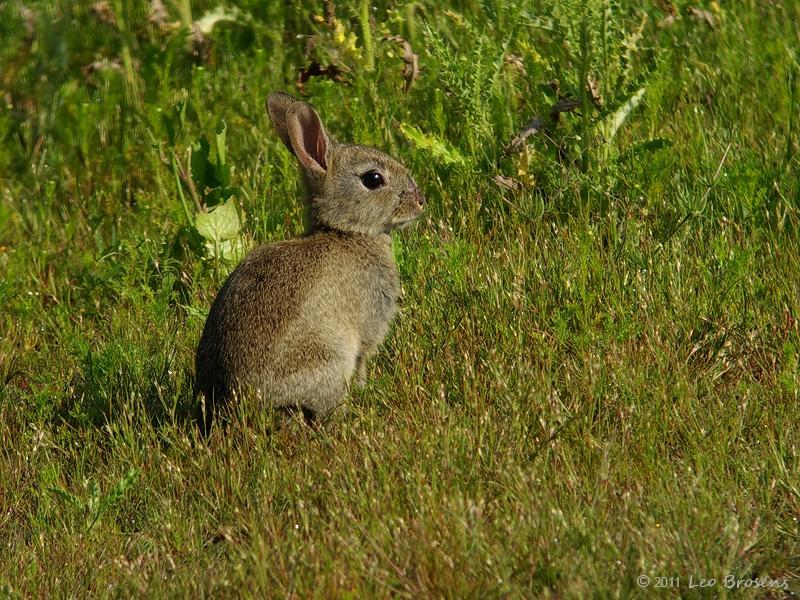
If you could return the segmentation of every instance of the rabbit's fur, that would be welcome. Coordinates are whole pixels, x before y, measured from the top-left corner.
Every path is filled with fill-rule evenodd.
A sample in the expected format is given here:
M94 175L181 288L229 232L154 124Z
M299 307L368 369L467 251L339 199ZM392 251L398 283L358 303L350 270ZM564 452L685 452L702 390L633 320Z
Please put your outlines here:
M283 93L271 93L266 101L270 117L283 143L296 155L309 190L305 201L306 231L302 237L261 246L249 254L228 277L212 306L196 353L196 390L204 396L204 426L208 427L214 410L242 393L277 407L296 407L322 418L344 402L354 371L359 384L364 382L366 361L374 354L389 329L401 288L391 246L390 231L420 216L425 199L404 166L381 151L368 147L336 143L327 133L316 111L308 104ZM370 190L376 182L375 171L383 183Z

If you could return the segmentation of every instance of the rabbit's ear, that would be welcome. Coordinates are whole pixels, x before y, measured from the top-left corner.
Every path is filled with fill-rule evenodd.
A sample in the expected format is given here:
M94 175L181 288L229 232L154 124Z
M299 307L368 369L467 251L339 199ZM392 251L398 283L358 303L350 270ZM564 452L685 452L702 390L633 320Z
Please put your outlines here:
M289 95L281 92L273 92L268 96L267 103L268 112L279 136L288 149L294 153L304 169L317 175L323 175L327 170L327 162L326 158L330 145L330 139L317 113L312 106Z
M269 94L267 101L267 106L268 112L279 136L283 142L290 151L294 152L289 135L287 124L287 112L290 106L299 100L290 95L282 92L274 92Z
M292 104L287 111L286 120L288 135L292 148L301 165L305 170L318 176L323 175L327 172L327 157L330 146L330 140L318 114L313 107L304 102L299 101Z

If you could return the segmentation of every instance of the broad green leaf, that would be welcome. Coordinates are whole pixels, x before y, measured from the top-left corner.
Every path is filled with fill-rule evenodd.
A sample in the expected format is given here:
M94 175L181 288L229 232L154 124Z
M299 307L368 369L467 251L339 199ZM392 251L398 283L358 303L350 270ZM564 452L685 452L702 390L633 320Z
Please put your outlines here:
M618 109L599 124L599 131L607 143L611 142L619 129L624 123L632 112L638 105L644 96L645 88L641 87Z
M230 240L234 238L239 234L240 228L240 222L233 199L229 200L217 206L209 212L205 213L199 213L196 218L195 226L199 234L208 241L215 243L219 243L225 240Z
M208 257L230 262L238 262L245 255L247 248L244 242L240 237L235 239L223 240L218 242L208 241L205 242L205 247Z

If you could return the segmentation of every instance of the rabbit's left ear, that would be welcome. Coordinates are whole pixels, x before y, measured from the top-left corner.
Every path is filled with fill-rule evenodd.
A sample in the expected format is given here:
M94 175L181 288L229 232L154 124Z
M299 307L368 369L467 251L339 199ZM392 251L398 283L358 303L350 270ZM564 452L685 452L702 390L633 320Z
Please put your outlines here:
M274 92L269 95L267 101L268 112L278 134L288 149L294 153L304 170L322 176L327 170L327 156L330 146L330 140L318 114L311 105L282 92Z

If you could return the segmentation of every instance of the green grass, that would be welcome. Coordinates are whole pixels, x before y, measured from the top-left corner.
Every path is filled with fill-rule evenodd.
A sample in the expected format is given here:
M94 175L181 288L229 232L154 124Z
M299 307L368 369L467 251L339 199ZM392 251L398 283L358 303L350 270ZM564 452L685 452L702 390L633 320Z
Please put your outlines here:
M213 2L167 2L164 30L147 21L148 3L109 2L113 21L84 2L0 2L0 519L0 595L12 597L433 597L779 597L800 592L800 191L798 3L555 2L346 3L264 2L245 0L194 43L177 23L198 20L217 7ZM297 91L298 72L313 63L339 68L339 78L312 77L304 87L334 136L385 148L408 164L428 198L426 217L396 237L396 250L405 292L402 309L349 414L317 429L242 406L231 427L202 441L187 417L191 410L193 355L208 307L242 249L302 232L297 169L270 126L264 103L269 90ZM420 74L405 93L403 47L386 35L402 35L419 56ZM223 232L197 223L222 218L211 210L231 197L239 216ZM508 155L503 149L537 115L546 127ZM726 589L724 577L777 580L771 588ZM571 99L575 109L550 120L551 106ZM712 588L689 587L689 577L718 580Z

